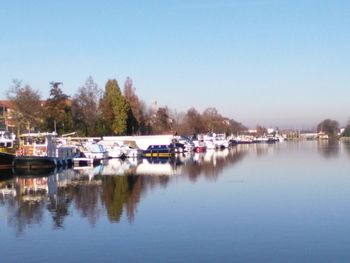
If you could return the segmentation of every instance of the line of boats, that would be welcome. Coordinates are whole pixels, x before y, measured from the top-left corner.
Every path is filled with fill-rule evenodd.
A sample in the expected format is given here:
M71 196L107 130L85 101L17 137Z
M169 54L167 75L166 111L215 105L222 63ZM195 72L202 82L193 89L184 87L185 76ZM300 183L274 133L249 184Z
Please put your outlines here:
M112 158L170 158L179 153L192 152L204 152L208 150L228 148L237 144L257 143L260 142L273 143L280 140L277 138L248 139L242 137L226 138L224 134L212 134L200 135L190 138L186 136L168 135L132 136L115 136L86 138L84 137L71 137L72 134L65 136L58 137L56 133L30 133L22 134L17 138L12 134L6 131L0 131L0 169L11 169L15 170L16 174L26 174L30 172L36 171L40 172L61 167L82 166L93 166L100 163L102 160Z

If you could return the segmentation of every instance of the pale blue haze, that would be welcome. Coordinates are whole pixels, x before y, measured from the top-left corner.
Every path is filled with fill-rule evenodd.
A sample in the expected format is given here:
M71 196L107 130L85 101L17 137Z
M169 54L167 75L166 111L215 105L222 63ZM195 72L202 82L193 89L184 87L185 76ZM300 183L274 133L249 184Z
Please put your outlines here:
M350 78L350 1L263 1L184 1L80 1L25 1L0 1L0 98L6 98L5 92L14 78L20 79L41 91L43 97L48 97L49 81L62 81L64 92L73 95L90 74L102 88L108 78L116 78L122 85L127 75L133 79L139 96L148 104L157 99L159 105L165 105L180 112L194 107L201 111L209 106L216 107L222 114L252 126L258 123L268 126L297 127L313 127L321 120L328 117L345 124L349 118Z

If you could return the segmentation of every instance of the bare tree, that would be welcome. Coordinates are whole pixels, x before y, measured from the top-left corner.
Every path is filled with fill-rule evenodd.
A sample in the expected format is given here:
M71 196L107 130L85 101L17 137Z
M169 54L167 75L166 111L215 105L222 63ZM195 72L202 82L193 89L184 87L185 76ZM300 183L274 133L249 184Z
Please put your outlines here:
M42 117L42 103L41 103L39 91L33 89L28 85L22 85L22 81L18 80L13 80L13 84L7 92L7 97L11 102L13 106L12 116L11 117L15 120L17 128L17 133L27 130L28 131L37 128L41 125Z
M190 108L187 112L186 114L185 121L185 126L187 126L187 133L190 134L195 134L202 133L206 131L206 128L204 124L203 119L200 113L194 108Z
M90 75L83 86L79 88L78 92L74 95L72 103L72 109L73 117L75 121L77 128L83 131L84 135L89 136L96 136L96 126L98 122L99 116L99 103L101 95L101 91Z
M151 126L152 132L154 134L158 134L167 133L171 131L172 129L172 120L169 115L169 111L167 107L159 107L155 114L152 115L150 126Z

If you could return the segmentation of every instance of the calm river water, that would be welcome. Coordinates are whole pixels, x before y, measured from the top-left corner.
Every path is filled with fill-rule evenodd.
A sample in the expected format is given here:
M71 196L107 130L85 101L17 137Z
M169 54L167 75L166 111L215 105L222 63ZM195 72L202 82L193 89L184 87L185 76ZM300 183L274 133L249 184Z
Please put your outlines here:
M0 170L0 262L199 262L350 262L350 145L340 142L287 142L270 145L240 145L232 149L191 156L183 156L166 163L131 160L127 161L113 160L103 166L88 169L60 171L49 176L5 177L4 172Z

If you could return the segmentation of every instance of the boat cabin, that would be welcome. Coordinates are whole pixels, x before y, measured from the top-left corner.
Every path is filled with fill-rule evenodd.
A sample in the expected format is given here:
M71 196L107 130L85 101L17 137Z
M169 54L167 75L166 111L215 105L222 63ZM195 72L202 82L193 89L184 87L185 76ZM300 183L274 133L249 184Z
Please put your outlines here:
M19 148L17 152L17 156L39 156L56 157L56 139L57 133L28 133L20 135L19 140Z
M168 158L174 156L174 149L171 148L167 145L151 145L147 148L148 149L143 151L143 157L150 158L156 157L159 158Z
M0 131L0 152L10 153L14 153L15 151L14 146L15 136L9 132L7 131Z

